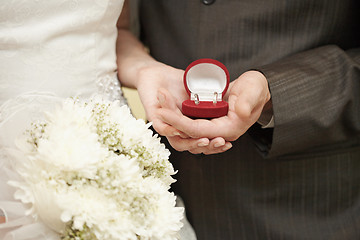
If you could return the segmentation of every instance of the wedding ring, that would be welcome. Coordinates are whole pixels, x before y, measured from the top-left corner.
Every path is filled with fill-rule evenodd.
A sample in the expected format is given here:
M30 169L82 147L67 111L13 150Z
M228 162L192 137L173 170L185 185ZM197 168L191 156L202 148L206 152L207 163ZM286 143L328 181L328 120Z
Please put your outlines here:
M216 92L214 92L214 96L213 103L216 104L217 102L218 93Z
M200 103L198 94L194 94L195 100L195 104L198 105Z

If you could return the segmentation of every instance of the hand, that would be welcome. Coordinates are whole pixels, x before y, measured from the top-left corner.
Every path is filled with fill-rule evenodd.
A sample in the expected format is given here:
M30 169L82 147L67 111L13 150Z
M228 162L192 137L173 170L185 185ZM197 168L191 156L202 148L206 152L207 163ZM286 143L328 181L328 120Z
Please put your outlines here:
M184 88L183 81L183 77L184 71L170 67L157 61L150 56L142 44L138 40L128 29L128 19L121 18L125 21L119 21L118 25L119 29L117 43L117 53L118 75L121 82L124 86L132 87L137 89L145 110L148 120L153 122L153 126L159 134L167 137L170 143L176 150L181 151L187 150L193 153L200 153L221 152L224 147L231 148L230 142L226 145L225 140L221 138L217 138L210 141L208 138L201 138L193 139L188 137L188 135L172 127L161 120L157 112L161 107L160 103L162 96L158 99L157 91L162 88L171 95L169 104L174 107L173 109L177 114L181 114L181 104L188 96Z
M206 153L204 154L216 153L225 151L231 147L231 144L226 142L223 138L219 137L212 139L211 141L207 138L189 138L188 135L166 123L161 119L159 117L158 112L163 106L174 112L170 114L182 115L181 110L181 103L189 97L183 85L183 77L184 71L157 62L153 62L140 70L137 75L137 89L145 110L148 120L152 122L155 130L161 135L166 136L169 142L175 150L182 151L189 151L196 154L199 153Z
M185 117L180 110L180 108L174 103L176 102L172 95L165 89L159 88L158 95L159 103L161 107L156 112L160 122L162 123L162 126L159 125L157 131L162 135L166 136L170 143L175 149L179 151L183 151L187 150L194 154L204 153L205 154L211 154L220 153L226 151L232 147L232 145L230 142L226 142L222 137L216 137L210 140L208 138L189 138L189 136L170 125L162 121L159 117L165 108L170 113L168 114L176 115L180 117ZM194 139L200 139L196 143L194 146L192 143ZM179 134L172 135L173 132L177 132Z
M165 106L158 110L159 118L164 122L192 138L205 138L212 139L220 137L227 141L233 141L237 139L242 135L256 122L265 106L270 101L270 94L267 81L264 75L256 71L248 71L241 75L241 76L229 85L229 94L224 97L228 99L229 109L227 116L216 118L211 120L199 119L194 120L189 118L174 110L173 106Z
M176 100L175 105L177 106L181 106L181 102L187 98L188 96L183 86L182 79L184 72L183 70L177 69L161 63L153 61L154 62L149 63L144 67L141 68L137 74L137 83L136 87L138 91L139 96L144 107L145 112L148 120L153 122L153 124L158 125L163 125L162 121L159 120L156 114L156 109L160 108L158 97L157 93L159 88L163 88L167 90L172 95L174 100Z

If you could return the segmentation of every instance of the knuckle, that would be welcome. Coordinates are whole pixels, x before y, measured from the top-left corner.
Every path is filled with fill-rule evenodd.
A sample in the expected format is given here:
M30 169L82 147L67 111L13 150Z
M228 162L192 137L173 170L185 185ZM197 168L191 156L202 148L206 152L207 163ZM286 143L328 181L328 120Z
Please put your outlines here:
M178 140L176 140L172 137L170 138L168 138L168 140L173 149L177 151L182 152L186 150L187 150L183 144L180 144L182 143Z
M250 118L252 113L252 110L250 105L246 103L241 106L237 108L238 112L238 115L246 119Z
M193 138L197 138L201 137L199 135L200 123L196 121L194 121L194 122L190 128L186 131L187 135Z
M239 135L235 134L237 135L232 135L227 138L228 141L235 141L241 136Z
M166 136L164 129L162 126L157 126L154 124L153 123L153 127L157 133L163 136Z

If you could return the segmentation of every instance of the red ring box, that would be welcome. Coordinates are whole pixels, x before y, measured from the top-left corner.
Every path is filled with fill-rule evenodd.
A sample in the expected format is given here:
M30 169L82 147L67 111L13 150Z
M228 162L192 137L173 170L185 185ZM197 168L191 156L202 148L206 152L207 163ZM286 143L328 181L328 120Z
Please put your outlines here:
M191 98L182 102L182 110L183 114L192 118L215 118L227 115L228 111L228 103L222 99L228 88L230 80L229 73L226 67L220 62L213 59L205 58L203 59L199 59L193 62L186 68L183 79L185 88Z

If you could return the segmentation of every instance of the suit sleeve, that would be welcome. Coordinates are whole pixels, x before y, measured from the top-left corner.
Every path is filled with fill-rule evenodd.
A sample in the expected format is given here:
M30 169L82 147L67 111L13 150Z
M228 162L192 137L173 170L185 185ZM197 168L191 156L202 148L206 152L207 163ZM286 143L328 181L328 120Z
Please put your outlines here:
M328 45L290 56L265 66L258 68L267 77L272 98L273 109L275 125L269 142L261 147L268 157L307 151L315 147L330 145L360 138L360 48L345 51L334 45Z

